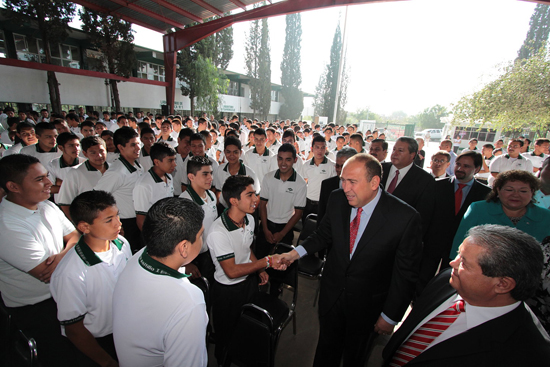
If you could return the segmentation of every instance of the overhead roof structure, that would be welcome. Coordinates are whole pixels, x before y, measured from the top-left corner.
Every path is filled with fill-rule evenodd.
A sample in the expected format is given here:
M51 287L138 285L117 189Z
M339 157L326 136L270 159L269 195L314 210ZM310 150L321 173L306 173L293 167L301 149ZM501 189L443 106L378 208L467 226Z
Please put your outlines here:
M117 16L127 21L164 34L164 59L166 79L169 84L166 91L167 101L169 112L173 111L175 92L176 62L176 55L177 51L187 47L235 23L323 8L359 4L404 1L402 0L267 0L268 4L253 9L249 6L261 2L257 0L71 0L75 3L96 11ZM521 0L543 4L550 5L550 0ZM210 21L205 20L214 17L220 18ZM201 23L194 26L189 26L194 23Z

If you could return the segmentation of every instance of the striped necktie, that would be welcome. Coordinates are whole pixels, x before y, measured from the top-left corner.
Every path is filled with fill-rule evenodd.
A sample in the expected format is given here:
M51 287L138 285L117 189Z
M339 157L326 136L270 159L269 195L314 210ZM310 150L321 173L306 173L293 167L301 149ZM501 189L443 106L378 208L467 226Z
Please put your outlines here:
M394 355L389 365L391 367L400 367L405 365L418 356L457 319L461 312L465 312L464 300L459 300L448 308L428 321L415 331L399 348Z

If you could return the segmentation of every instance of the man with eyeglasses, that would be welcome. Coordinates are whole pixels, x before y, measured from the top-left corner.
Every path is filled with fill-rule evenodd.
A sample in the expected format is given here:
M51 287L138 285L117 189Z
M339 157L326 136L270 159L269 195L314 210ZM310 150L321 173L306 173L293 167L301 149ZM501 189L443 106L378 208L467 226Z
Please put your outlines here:
M527 171L533 173L533 167L532 162L521 155L521 148L524 144L522 140L516 139L512 139L508 144L508 153L499 156L492 161L489 167L493 178L496 178L499 173L504 172L510 170L522 170ZM491 184L492 179L489 183Z
M432 176L436 179L445 178L450 176L446 171L450 165L451 155L446 151L442 150L437 152L432 156L431 161L431 165L430 167Z

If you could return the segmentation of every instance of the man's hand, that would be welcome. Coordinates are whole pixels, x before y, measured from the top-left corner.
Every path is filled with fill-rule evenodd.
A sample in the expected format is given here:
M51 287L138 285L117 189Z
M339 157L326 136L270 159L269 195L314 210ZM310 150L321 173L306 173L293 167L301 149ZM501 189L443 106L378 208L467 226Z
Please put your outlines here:
M276 255L272 255L272 263L271 267L276 270L285 271L287 268L287 264L285 263L281 260L282 256L283 255L277 254Z
M379 316L378 320L374 326L374 331L381 335L390 335L393 333L394 329L395 326L385 321L382 316Z
M201 277L201 274L198 268L194 264L190 263L186 265L185 266L185 273L191 275L191 279L195 279Z
M300 257L297 251L295 250L293 250L291 251L280 255L280 259L278 259L279 261L287 266L291 265L294 261L298 260Z
M269 279L269 275L264 271L266 270L261 270L258 274L260 278L260 282L259 285L263 285L267 284L267 283Z
M46 267L38 274L38 279L43 282L48 283L50 280L51 276L53 272L56 268L63 256L62 254L54 254L56 255L52 255L46 259L45 264Z
M281 242L284 236L280 233L282 232L278 232L271 235L273 236L271 244L276 244L280 242Z

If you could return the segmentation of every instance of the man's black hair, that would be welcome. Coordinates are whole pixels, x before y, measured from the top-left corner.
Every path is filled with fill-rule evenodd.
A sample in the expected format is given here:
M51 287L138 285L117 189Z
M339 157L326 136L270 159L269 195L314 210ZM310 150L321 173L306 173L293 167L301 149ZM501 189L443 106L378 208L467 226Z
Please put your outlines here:
M293 158L296 158L296 150L293 144L284 143L278 150L278 153L285 152L291 152Z
M40 136L41 135L43 134L45 130L56 130L55 125L51 123L46 122L43 122L36 124L35 127L34 127L36 135Z
M116 130L113 137L113 141L116 149L115 152L120 153L119 148L118 150L118 145L122 145L124 148L126 145L131 139L139 137L137 132L132 128L127 126L123 126Z
M30 166L37 163L41 163L39 159L32 156L27 155L23 154L13 154L15 155L10 155L0 160L0 185L7 194L9 191L6 186L9 181L16 182L14 183L21 184L25 177Z
M167 156L172 157L176 155L176 151L171 146L164 142L157 142L151 146L150 153L150 157L153 163L155 159L161 161Z
M142 137L146 134L153 134L154 137L155 135L155 134L152 128L149 127L145 127L140 130L140 136Z
M206 147L206 143L205 138L202 134L198 133L193 133L190 138L190 142L197 141L197 140L201 140Z
M84 192L77 196L70 205L69 210L74 225L77 226L81 221L89 224L93 224L94 220L98 217L99 213L108 208L116 205L115 199L111 193L99 190L93 190Z
M242 145L241 141L237 138L232 136L228 136L224 141L224 150L227 149L228 146L232 145L236 146L240 149L242 149Z
M187 173L192 173L190 174L196 175L198 171L199 171L205 166L212 166L212 162L208 157L204 156L193 156L188 160L187 165Z
M82 151L87 152L89 148L94 147L92 146L102 145L106 150L106 145L105 141L101 138L96 136L92 136L84 138L80 141Z
M222 190L222 194L225 201L230 207L230 199L233 198L240 200L242 192L244 192L249 185L254 185L254 179L248 176L240 175L235 175L227 178L223 186Z
M71 132L64 132L60 134L59 134L56 140L57 145L61 146L65 146L69 141L76 140L80 140L78 136Z
M182 128L179 133L178 137L180 140L185 138L187 137L191 137L194 133L194 131L192 129L188 128Z

